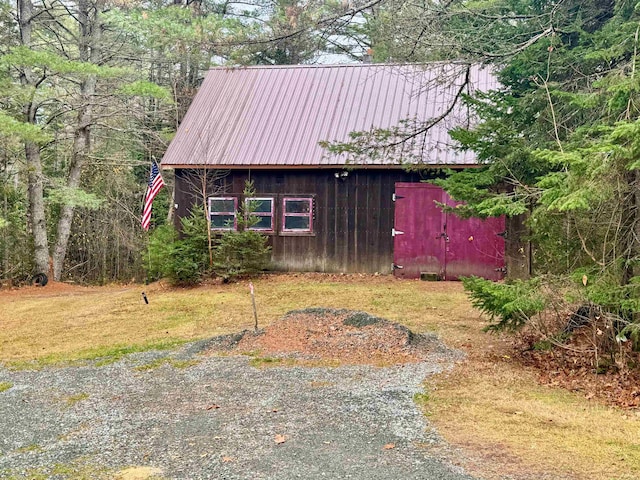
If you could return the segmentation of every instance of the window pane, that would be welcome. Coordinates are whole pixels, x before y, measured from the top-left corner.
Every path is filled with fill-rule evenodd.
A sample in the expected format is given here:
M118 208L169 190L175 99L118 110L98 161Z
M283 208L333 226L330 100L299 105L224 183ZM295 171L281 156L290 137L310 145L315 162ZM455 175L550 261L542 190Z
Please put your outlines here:
M253 216L253 218L256 223L249 228L253 229L268 230L272 230L272 217L270 216Z
M249 199L248 204L249 202L249 208L251 212L260 213L272 213L272 199Z
M303 230L308 231L310 226L310 218L307 216L284 216L284 230Z
M293 200L285 199L284 203L285 205L285 213L310 213L311 200L309 199L297 200Z
M235 203L234 199L217 199L215 198L210 200L210 211L215 213L216 212L235 212Z
M211 215L211 228L234 228L234 224L235 216L233 215Z

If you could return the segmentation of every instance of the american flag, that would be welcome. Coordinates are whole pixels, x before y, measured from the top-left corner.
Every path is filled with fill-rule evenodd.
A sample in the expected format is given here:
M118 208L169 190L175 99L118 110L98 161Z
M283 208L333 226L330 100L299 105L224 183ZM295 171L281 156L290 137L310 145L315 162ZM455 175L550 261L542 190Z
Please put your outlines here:
M153 161L151 168L150 176L145 196L141 223L142 227L147 232L150 226L152 207L153 200L159 191L165 184L159 170L157 163Z

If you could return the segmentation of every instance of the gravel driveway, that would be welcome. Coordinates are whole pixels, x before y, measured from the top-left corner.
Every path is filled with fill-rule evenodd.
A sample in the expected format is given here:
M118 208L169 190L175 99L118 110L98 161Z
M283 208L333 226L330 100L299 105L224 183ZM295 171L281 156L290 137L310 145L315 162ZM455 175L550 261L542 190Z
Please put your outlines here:
M408 479L459 480L472 478L431 455L427 445L440 442L414 403L413 395L422 391L422 381L443 368L456 355L440 346L426 362L391 367L349 366L334 368L282 367L255 368L245 356L200 356L206 342L191 344L173 352L149 352L131 355L111 365L49 368L38 371L10 371L0 368L0 382L9 382L14 386L0 394L0 477L27 478L36 470L45 478L76 478L67 472L88 464L94 473L86 477L91 479L104 470L107 478L130 466L154 466L160 478L213 479ZM138 368L162 359L175 359L145 371ZM175 362L187 360L198 362L190 366Z

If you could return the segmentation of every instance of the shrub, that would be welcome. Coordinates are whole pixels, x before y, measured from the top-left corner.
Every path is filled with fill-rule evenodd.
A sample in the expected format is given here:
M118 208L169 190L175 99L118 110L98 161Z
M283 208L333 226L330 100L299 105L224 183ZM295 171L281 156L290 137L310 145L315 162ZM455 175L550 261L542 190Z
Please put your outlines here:
M194 209L190 216L182 219L182 238L178 238L177 231L170 225L159 226L152 234L149 241L149 250L147 262L147 274L149 279L168 278L175 285L192 285L199 282L208 269L207 246L207 222L200 209Z
M462 279L464 287L469 294L473 306L489 316L492 322L498 320L486 329L491 330L505 330L514 331L522 328L532 316L542 311L545 307L545 301L543 296L540 292L540 284L536 279L527 281L517 280L502 284L476 277L468 277Z
M213 268L215 273L226 280L239 276L256 273L264 270L267 266L269 261L271 248L267 244L268 238L259 232L248 230L241 231L230 231L223 233L217 241L214 251L214 257Z
M170 262L175 242L177 238L177 233L175 229L172 225L163 225L154 229L149 238L148 249L144 263L147 275L147 279L151 281L168 276L169 268L168 266Z
M198 283L207 272L208 268L208 262L207 247L208 243L206 219L203 214L199 209L194 209L189 216L181 219L182 229L182 238L174 242L167 273L169 278L173 284L180 285L192 285Z
M226 281L239 276L258 273L267 267L270 257L271 248L268 244L268 238L259 232L248 229L258 220L252 215L253 209L251 202L241 203L237 219L237 231L231 230L222 233L217 240L213 253L213 271ZM255 189L252 181L247 181L243 194L245 198L255 197Z

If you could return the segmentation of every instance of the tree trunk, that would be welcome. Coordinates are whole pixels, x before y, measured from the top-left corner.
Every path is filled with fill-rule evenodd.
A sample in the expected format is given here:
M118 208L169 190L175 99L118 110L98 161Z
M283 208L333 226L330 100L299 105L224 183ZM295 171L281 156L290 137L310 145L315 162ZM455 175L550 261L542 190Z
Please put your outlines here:
M40 149L34 142L25 142L25 151L28 169L28 191L29 217L32 233L34 245L34 264L36 273L49 273L49 246L47 234L45 210L44 197L44 181L40 153Z
M90 150L91 126L93 119L93 103L96 87L96 75L88 75L80 84L80 100L71 156L70 168L67 180L67 188L76 189L80 187L82 171ZM97 0L94 4L91 0L78 0L78 18L79 28L78 45L81 61L96 63L100 62L99 51L101 32L100 16L102 5L101 0ZM53 256L53 278L57 281L61 280L69 240L75 207L71 204L66 204L62 206L56 232L56 241Z
M633 261L637 266L640 262L640 170L635 170L634 172L635 183L632 187L634 194L635 205L634 218L633 247L632 251L634 256ZM637 271L634 273L637 275Z
M640 185L640 171L635 170L626 173L625 177L629 188L628 195L625 201L625 208L622 220L622 235L621 235L624 264L622 274L621 285L627 285L638 272L635 266L640 258L640 194L637 192Z
M44 181L40 151L40 147L32 141L25 141L25 155L27 167L28 197L28 207L29 219L34 245L34 264L36 273L49 273L49 247L47 235L44 195ZM34 7L30 0L18 0L18 8L20 35L21 44L26 47L31 47L31 42L34 13ZM21 84L36 90L38 82L34 76L31 68L25 66L22 71L20 77ZM33 124L37 124L37 108L33 99L26 104L23 111L25 122Z

